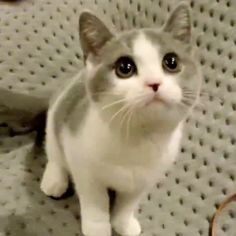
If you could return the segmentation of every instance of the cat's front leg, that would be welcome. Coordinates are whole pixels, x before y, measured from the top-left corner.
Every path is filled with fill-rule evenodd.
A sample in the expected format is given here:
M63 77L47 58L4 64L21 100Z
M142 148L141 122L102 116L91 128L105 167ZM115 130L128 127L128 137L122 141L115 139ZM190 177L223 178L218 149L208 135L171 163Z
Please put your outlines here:
M137 219L134 214L142 195L142 191L135 191L137 192L128 193L122 192L124 193L117 193L117 195L115 205L113 210L112 219L112 225L115 231L121 235L124 236L136 236L140 234L141 232L141 227Z
M57 162L49 161L48 160L43 176L40 187L43 192L48 196L52 197L57 198L61 197L66 191L68 187L69 181L69 179L67 171L64 167Z
M95 179L94 180L87 178L82 181L77 181L77 183L75 179L75 184L76 190L78 194L80 203L81 217L82 231L85 236L99 236L97 235L106 236L111 236L111 229L109 211L109 199L107 189L99 184Z

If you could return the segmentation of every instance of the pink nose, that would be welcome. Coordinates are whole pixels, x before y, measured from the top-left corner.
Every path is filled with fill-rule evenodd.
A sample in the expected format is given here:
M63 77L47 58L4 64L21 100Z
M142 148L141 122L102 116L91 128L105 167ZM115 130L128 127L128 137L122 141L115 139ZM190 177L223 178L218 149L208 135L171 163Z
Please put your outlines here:
M146 85L151 88L154 92L157 92L159 88L160 84L156 83L151 83Z

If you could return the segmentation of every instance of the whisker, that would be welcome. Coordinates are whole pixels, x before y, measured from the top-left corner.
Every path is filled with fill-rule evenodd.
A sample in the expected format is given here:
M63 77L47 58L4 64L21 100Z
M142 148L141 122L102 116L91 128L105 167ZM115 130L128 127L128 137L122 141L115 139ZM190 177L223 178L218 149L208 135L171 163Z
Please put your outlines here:
M198 98L189 96L185 96L184 95L183 100L191 101L192 102L198 100L196 99Z
M134 106L138 104L146 95L147 97L147 94L141 94L137 95L134 99L135 99L135 103L131 104L130 107L127 108L127 111L125 111L123 116L120 122L121 131L122 129L123 131L123 127L125 124L126 122L126 138L127 142L129 140L130 132L130 126L132 125L130 125L133 115L135 107Z
M205 105L201 103L197 103L195 106L195 109L200 109L200 110L205 108Z
M143 98L149 94L146 94L142 93L133 98L135 101L135 103L131 104L125 104L117 111L113 114L109 122L109 126L113 120L119 115L123 113L124 113L120 121L121 130L122 130L123 124L127 117L127 122L131 122L129 120L132 118L129 118L131 111L133 114L134 106L136 105L141 101L142 101ZM124 98L106 105L103 107L101 108L104 110L121 103L128 100L125 98Z
M198 93L197 91L190 89L189 89L185 87L183 88L182 89L182 90L184 94L188 94L195 95L195 97ZM200 91L199 94L201 97L201 95L204 96L204 95L208 95L209 93L205 91Z
M187 90L183 89L184 94L185 93L189 93L193 94L197 92L191 90Z
M125 111L123 116L121 120L120 121L120 125L119 123L120 126L120 130L122 134L123 128L123 127L125 123L126 118L129 116L130 111L130 107L129 105L126 111Z
M183 87L182 90L188 92L195 92L193 90L185 87Z
M128 99L124 98L119 100L118 100L106 105L102 107L102 110L104 110L111 107L115 105L117 105L127 100ZM133 98L136 99L141 99L146 96L148 95L146 94L140 94L135 97Z
M187 97L196 99L198 97L196 95L192 94L183 94L183 97Z
M184 90L183 88L183 93L186 93L197 94L201 92L190 90Z
M205 104L204 104L201 102L197 101L195 104L193 102L186 100L182 100L180 104L181 105L185 107L185 108L189 108L193 106L194 105L194 107L193 108L198 110L203 109L205 108Z
M127 117L127 120L130 112L130 107L129 107L126 112L122 118L121 123L120 121L121 132L123 132L125 127L125 124L127 124L126 119ZM127 140L127 137L126 138Z
M90 93L93 95L102 94L115 95L120 95L117 93L115 93L103 91L101 92Z
M199 92L199 94L195 91L186 87L184 87L183 89L182 87L183 94L183 98L180 104L182 106L186 107L186 108L190 107L194 105L194 109L202 109L204 108L206 104L203 103L209 95L209 92L203 90Z
M189 107L193 105L189 100L183 100L180 102Z
M127 100L125 99L127 98L122 98L124 99L117 100L114 102L108 104L102 107L102 110L105 110L111 107L119 104Z
M128 142L130 135L130 130L131 122L133 114L133 109L131 106L130 110L129 115L127 119L127 125L126 136Z
M183 97L186 98L193 99L194 101L197 97L194 95L189 95L183 94Z
M187 90L183 90L183 93L190 94L195 94L195 95L199 93L197 91Z
M126 107L129 107L129 104L125 104L127 105L122 106L111 118L109 122L109 126L113 120L123 111L128 108Z
M120 124L121 132L123 128L123 124L125 120L127 115L128 115L129 111L130 105L126 108L128 109L125 111L123 116L121 120L120 119Z

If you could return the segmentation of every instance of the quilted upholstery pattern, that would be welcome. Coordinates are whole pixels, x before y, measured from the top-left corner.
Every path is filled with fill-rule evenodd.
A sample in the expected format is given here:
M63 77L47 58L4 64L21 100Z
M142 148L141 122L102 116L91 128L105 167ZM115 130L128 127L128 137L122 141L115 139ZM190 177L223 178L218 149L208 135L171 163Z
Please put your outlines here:
M236 119L236 70L235 66L236 52L236 19L235 15L236 1L232 0L188 0L193 16L194 43L198 49L200 62L203 70L204 82L203 87L206 94L202 100L202 105L187 122L185 136L180 157L173 169L166 174L167 178L157 185L143 201L137 213L142 223L144 236L197 236L208 235L210 219L221 201L227 196L236 191L236 163L235 159L236 151L236 137L235 133ZM129 29L133 27L160 26L171 9L177 4L178 0L129 0L125 1L111 0L23 0L10 3L0 1L0 122L7 122L13 120L28 122L36 115L47 108L48 101L55 88L65 81L69 80L82 67L81 54L77 31L79 14L85 7L93 10L105 20L108 25L114 24L117 30ZM78 211L78 201L75 196L63 200L57 201L45 197L39 190L39 184L45 161L43 152L33 147L35 136L34 132L24 135L13 135L4 124L0 128L0 236L12 235L16 236L81 235ZM236 227L235 221L236 213L236 204L231 204L222 214L218 228L220 236L236 236Z

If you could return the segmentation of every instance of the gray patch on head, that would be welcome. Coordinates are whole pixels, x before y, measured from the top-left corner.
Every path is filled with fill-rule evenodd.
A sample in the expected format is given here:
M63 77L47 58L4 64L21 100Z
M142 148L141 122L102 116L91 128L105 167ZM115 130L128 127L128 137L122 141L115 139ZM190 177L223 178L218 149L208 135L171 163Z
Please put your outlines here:
M189 57L189 52L191 51L191 47L189 45L182 42L174 38L171 33L161 31L161 30L146 29L142 30L142 31L149 40L151 41L153 45L157 47L159 52L162 56L171 51L175 52L179 54L179 56Z
M118 35L115 37L114 37L106 44L102 50L101 55L101 62L102 62L107 65L109 65L114 64L114 63L119 57L128 55L132 56L133 52L132 53L133 43L139 34L139 30L131 30L133 31L128 31Z
M98 102L102 98L100 97L105 96L105 93L110 90L110 88L112 85L111 81L109 79L108 75L110 72L110 68L107 66L102 65L98 70L95 75L94 78L91 79L88 84L88 88L90 93L90 95L93 101Z
M99 102L100 98L101 99L103 95L104 97L106 92L110 91L113 85L109 75L111 74L115 63L120 57L125 56L133 56L132 47L133 42L136 37L137 37L138 31L130 31L119 35L111 40L102 48L101 53L99 60L100 65L92 79L89 82L89 90L91 94L90 94L92 98L95 102Z
M135 29L127 32L124 32L124 33L120 35L119 40L121 40L123 44L125 44L128 48L132 49L133 47L134 42L136 38L137 38L140 33L141 30L142 32L141 28L140 30Z

